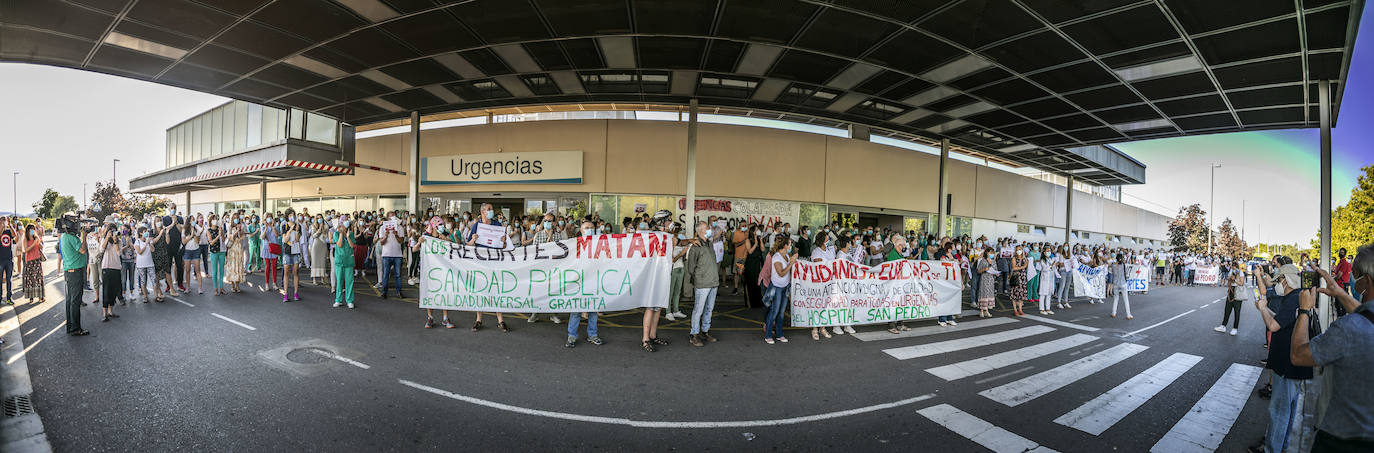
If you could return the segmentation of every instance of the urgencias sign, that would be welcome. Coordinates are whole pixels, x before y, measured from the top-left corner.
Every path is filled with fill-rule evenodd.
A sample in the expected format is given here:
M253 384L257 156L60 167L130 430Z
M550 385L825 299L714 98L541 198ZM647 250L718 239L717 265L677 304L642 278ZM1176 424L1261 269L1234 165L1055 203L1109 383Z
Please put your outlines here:
M578 184L582 183L583 163L583 151L550 151L546 152L514 152L427 157L421 159L421 185L525 183L549 183Z

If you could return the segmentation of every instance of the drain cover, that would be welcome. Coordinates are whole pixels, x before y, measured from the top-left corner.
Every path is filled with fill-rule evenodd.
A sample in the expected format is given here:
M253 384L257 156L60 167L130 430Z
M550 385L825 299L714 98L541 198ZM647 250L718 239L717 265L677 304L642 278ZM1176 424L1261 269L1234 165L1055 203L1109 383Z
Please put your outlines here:
M3 407L4 415L8 417L16 417L35 413L29 395L19 395L6 398L3 402Z
M292 362L300 364L311 365L325 363L333 353L324 348L314 347L295 348L286 354L286 358Z

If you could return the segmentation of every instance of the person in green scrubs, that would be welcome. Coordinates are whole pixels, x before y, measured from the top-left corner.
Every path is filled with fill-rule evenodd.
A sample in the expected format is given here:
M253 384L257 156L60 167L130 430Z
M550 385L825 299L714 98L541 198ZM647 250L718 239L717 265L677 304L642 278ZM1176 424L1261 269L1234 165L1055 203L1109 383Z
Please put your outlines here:
M354 295L353 291L354 279L353 273L354 269L354 259L353 255L355 236L350 227L350 221L345 219L341 221L339 228L331 235L331 239L335 246L334 257L334 271L338 286L333 307L339 307L346 302L349 309L354 309Z
M246 227L246 233L248 236L248 246L247 273L255 272L261 268L262 263L260 255L261 245L261 239L257 233L259 228L259 218L255 215L248 223Z

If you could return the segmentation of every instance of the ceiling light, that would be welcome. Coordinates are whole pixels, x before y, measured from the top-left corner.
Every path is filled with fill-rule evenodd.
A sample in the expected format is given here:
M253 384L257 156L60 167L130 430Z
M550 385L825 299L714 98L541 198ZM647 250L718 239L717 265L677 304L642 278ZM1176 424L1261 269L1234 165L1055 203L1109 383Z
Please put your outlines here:
M880 71L880 68L872 65L861 63L857 63L852 65L825 85L842 90L848 90L862 82Z
M1112 126L1119 131L1126 132L1149 129L1170 127L1173 125L1168 120L1162 119L1156 119L1150 120L1118 124Z
M399 16L397 12L384 4L377 0L337 0L337 1L370 21L374 23L379 22Z
M991 66L991 62L976 55L971 54L947 64L940 66L921 75L926 80L937 83L943 83L960 78Z
M735 72L741 74L762 76L773 64L783 50L781 47L757 44L749 44L742 56Z
M303 55L296 55L282 61L296 67L321 75L334 79L342 78L348 75L346 72L327 64Z
M1188 55L1182 57L1134 66L1115 70L1116 74L1127 82L1177 74L1201 69L1201 65L1194 55Z
M141 52L160 56L175 60L179 59L185 55L188 51L177 48L156 43L117 32L110 31L104 41L105 43Z

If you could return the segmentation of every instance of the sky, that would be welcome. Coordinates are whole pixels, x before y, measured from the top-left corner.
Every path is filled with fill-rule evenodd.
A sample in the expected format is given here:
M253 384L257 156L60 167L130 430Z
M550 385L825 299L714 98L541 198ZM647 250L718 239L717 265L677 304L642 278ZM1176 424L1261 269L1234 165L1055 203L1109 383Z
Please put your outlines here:
M7 165L0 165L0 211L13 211L16 191L10 189L17 182L18 212L29 213L46 188L82 199L83 182L89 195L96 181L109 181L114 169L124 191L129 178L164 168L165 129L228 101L218 96L93 72L26 64L0 63L0 157ZM1122 202L1168 215L1176 214L1179 207L1195 203L1214 213L1217 225L1226 217L1244 228L1248 242L1305 244L1317 233L1319 213L1319 130L1303 129L1218 134L1122 143L1115 146L1146 165L1146 184L1123 187ZM1347 202L1360 168L1374 163L1374 95L1374 57L1369 56L1372 31L1359 34L1338 121L1333 131L1333 208ZM1209 209L1211 163L1221 163L1215 174L1215 209ZM1374 13L1366 8L1361 23Z

